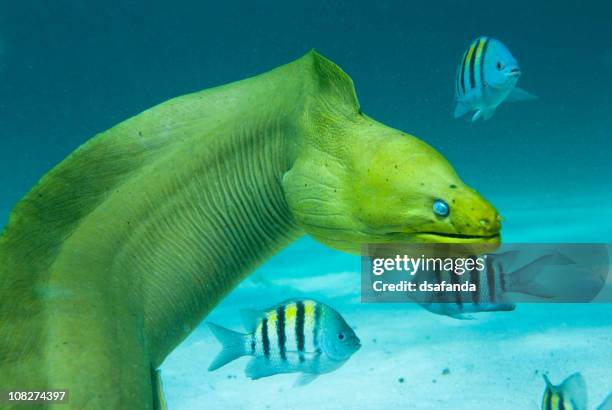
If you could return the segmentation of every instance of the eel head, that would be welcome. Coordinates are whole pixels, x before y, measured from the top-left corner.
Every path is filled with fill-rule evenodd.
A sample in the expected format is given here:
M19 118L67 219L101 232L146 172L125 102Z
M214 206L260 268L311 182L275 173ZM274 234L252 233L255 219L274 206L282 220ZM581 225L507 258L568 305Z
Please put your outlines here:
M370 119L358 111L335 122L327 118L323 121L326 125L316 131L316 135L304 146L291 170L284 176L283 187L291 210L297 221L305 231L319 241L334 248L353 253L359 253L363 245L372 244L454 243L483 245L494 248L500 243L501 219L493 206L460 179L453 168L443 156L423 141Z

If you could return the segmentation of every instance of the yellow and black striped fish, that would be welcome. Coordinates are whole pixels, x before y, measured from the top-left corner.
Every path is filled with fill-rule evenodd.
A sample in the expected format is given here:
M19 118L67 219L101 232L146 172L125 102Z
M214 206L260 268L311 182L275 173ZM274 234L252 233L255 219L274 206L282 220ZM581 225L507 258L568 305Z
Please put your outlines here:
M587 394L585 381L580 373L574 373L565 380L559 385L553 385L545 374L544 379L546 383L546 388L544 392L542 403L542 410L587 410Z
M248 310L242 311L244 326L249 333L245 334L236 332L211 323L207 324L224 348L210 365L209 371L215 370L242 356L248 355L253 356L246 369L247 376L253 380L281 373L298 372L302 374L297 384L307 384L320 374L330 372L341 366L354 353L360 348L360 340L338 312L326 305L312 300L289 300L264 311L256 311Z
M544 298L550 298L560 292L573 292L578 297L581 290L576 288L574 283L565 286L557 285L544 286L535 280L545 268L570 266L576 264L573 260L559 252L546 253L532 260L528 260L521 264L523 258L518 251L510 251L501 253L480 255L484 260L484 270L474 266L460 275L451 270L418 270L414 273L412 282L419 285L425 282L433 284L459 284L467 280L470 284L474 284L477 290L472 292L410 292L408 296L423 307L431 312L459 319L472 319L471 313L483 312L512 311L517 306L506 299L508 294L521 294ZM598 272L593 271L593 276L598 280Z
M463 55L457 71L455 85L455 93L457 104L454 115L456 119L471 111L476 111L471 121L474 121L479 118L487 119L491 117L499 104L505 101L518 101L534 99L534 96L515 86L521 74L519 64L507 48L498 40L482 36L473 41Z
M546 383L546 387L542 401L542 410L587 410L587 394L585 381L580 373L574 373L565 380L559 385L553 385L545 374L544 379ZM612 410L612 395L611 393L596 410Z
M485 37L480 37L472 42L468 49L464 52L461 63L457 72L456 81L456 95L459 99L464 96L469 92L477 89L482 85L486 84L484 73L484 56L486 55L492 39Z

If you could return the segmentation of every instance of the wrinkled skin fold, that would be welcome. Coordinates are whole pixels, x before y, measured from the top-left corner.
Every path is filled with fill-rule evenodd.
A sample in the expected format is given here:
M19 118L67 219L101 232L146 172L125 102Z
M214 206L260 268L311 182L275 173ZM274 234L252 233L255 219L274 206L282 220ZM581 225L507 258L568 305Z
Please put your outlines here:
M499 243L500 224L494 207L462 182L442 155L418 139L377 122L361 113L351 79L330 61L313 51L296 61L253 78L173 99L150 109L94 137L46 175L15 208L0 241L0 388L70 389L70 409L152 409L161 407L162 399L156 370L165 358L242 279L284 246L306 233L325 244L343 251L358 252L361 244L431 242ZM440 217L432 213L432 202L442 198L451 208L450 216Z

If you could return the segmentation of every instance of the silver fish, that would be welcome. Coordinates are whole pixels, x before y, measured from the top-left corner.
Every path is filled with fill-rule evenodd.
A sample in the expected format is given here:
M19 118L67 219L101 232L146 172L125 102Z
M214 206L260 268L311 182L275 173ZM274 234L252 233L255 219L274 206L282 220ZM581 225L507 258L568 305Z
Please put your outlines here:
M483 255L485 262L485 268L481 270L475 269L467 270L463 275L459 275L452 271L437 270L433 271L418 271L411 282L420 283L426 282L433 283L458 284L467 281L476 285L477 292L428 292L410 293L410 297L426 309L434 313L448 316L458 319L472 319L471 313L497 311L511 311L515 309L515 304L507 302L506 293L515 292L543 298L549 298L553 296L553 290L533 280L543 267L554 265L565 265L574 264L572 260L560 254L550 254L541 256L509 273L507 267L512 265L519 251L511 251L503 253Z
M295 384L302 385L312 382L318 375L333 371L346 362L360 347L360 340L339 313L327 305L311 300L289 300L264 311L246 310L242 311L244 326L249 333L245 334L233 331L211 323L207 323L211 330L222 345L223 349L213 361L208 370L213 371L238 358L247 355L252 357L244 373L253 380L277 374L297 372L302 373Z

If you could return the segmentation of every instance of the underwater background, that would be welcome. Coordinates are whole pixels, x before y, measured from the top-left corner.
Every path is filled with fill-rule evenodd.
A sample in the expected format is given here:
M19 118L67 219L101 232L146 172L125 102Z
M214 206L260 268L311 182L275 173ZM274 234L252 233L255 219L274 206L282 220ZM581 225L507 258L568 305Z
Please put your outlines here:
M0 1L0 227L4 226L12 207L42 175L93 135L168 98L252 76L293 60L314 47L352 76L363 111L377 120L423 139L447 157L464 181L478 190L504 215L503 241L509 242L611 242L612 215L612 4L604 2L486 2L476 1L398 2L146 1ZM542 397L544 372L556 383L578 370L585 376L592 409L612 390L612 305L520 305L515 312L480 313L475 320L462 321L432 314L415 305L360 304L360 258L330 250L305 237L273 258L239 286L206 319L234 329L240 329L239 309L268 307L291 296L307 296L332 305L353 325L364 346L343 367L303 388L292 388L295 373L251 381L243 373L247 359L240 359L210 374L206 369L221 348L205 326L200 326L162 365L162 376L169 409L405 408L410 409L536 409ZM489 122L452 118L455 71L464 49L480 34L495 37L507 44L524 71L518 85L539 97L537 101L502 104Z

